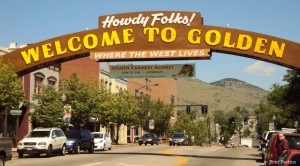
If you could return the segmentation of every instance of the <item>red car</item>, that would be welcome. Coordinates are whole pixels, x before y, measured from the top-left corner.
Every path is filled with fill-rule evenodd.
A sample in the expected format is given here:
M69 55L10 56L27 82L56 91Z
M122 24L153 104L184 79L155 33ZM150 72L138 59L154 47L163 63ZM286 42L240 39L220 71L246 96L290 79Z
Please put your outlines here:
M280 162L279 164L281 166L286 166L295 165L295 166L300 164L300 150L288 150L287 154L288 152L288 154L284 159L281 164Z
M277 148L280 142L278 135L280 135L277 133L275 134L273 134L271 138L269 143L268 144L265 155L265 161L266 165L278 165L278 161ZM290 133L284 133L285 137L287 140L289 144L289 149L294 150L300 150L300 134Z

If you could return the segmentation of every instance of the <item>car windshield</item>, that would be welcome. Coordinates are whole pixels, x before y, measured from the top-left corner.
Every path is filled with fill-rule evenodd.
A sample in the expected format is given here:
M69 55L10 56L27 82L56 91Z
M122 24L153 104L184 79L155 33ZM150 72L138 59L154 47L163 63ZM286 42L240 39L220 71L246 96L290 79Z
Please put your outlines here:
M80 131L73 130L75 131L67 131L65 134L67 138L80 138Z
M295 149L300 150L300 136L289 136L287 135L285 136L289 144L289 149Z
M182 134L175 134L174 133L173 138L183 138L185 136Z
M269 132L268 137L267 135L267 140L270 140L271 136L275 133L277 132Z
M50 135L50 131L31 131L27 136L27 138L40 137L49 137Z
M92 136L95 138L99 138L103 139L103 134L99 133L92 133Z

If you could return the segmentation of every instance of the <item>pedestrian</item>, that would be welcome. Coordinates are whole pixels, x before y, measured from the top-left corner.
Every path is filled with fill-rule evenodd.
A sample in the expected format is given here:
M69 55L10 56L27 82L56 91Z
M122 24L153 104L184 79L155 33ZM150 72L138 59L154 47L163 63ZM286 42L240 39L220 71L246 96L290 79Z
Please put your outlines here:
M284 161L283 160L286 154L287 154L287 150L289 149L289 145L287 140L286 139L284 134L280 132L278 135L280 142L277 149L277 152L279 164L282 164L280 163Z

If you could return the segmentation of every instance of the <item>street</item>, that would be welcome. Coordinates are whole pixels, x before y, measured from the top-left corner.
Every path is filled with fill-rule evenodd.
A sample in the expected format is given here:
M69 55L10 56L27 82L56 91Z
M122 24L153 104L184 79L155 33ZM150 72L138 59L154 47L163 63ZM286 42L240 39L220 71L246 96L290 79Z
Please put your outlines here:
M239 148L225 148L221 146L202 147L198 146L170 146L162 144L152 146L150 145L146 146L144 145L140 146L136 144L131 144L127 145L115 145L111 151L95 151L93 155L83 151L79 154L66 154L65 156L61 156L54 154L50 159L43 155L39 157L31 156L26 156L22 159L15 157L6 163L6 166L31 166L35 165L44 166L70 166L68 165L77 166L141 166L193 166L199 165L212 166L220 165L241 166L239 165L248 166L258 166L263 164L260 160L260 152L255 148L247 148L243 147Z

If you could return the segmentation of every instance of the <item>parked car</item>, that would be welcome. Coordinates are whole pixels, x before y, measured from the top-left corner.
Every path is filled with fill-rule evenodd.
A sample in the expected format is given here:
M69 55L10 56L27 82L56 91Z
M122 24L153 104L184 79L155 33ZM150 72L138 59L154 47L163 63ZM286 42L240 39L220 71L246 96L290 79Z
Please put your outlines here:
M23 158L23 154L32 154L39 155L45 153L47 157L50 157L53 152L59 152L61 156L62 155L65 155L66 151L66 142L67 138L65 136L63 131L59 128L36 128L27 134L24 139L23 139L18 143L17 150L19 157L19 158Z
M300 163L300 150L288 150L287 154L283 161L284 162L280 162L279 165L282 166L297 165L297 163Z
M269 141L272 135L272 134L280 132L281 131L273 130L271 131L265 131L261 137L260 136L260 141L261 145L260 143L260 148L262 152L261 155L262 153L262 161L265 161L265 151Z
M112 141L108 133L102 132L93 132L91 133L94 138L95 146L94 145L94 150L103 150L103 151L107 149L110 150L112 149Z
M147 133L149 134L145 134L140 138L138 139L139 145L145 144L145 145L149 144L154 145L154 144L158 145L159 139L157 135L153 133Z
M179 145L183 145L187 146L188 144L188 135L181 133L177 133L175 134L174 134L170 140L169 144L170 146L174 145L172 146Z
M280 142L279 137L279 133L277 133L272 136L265 152L265 163L267 163L267 165L275 165L277 164L273 162L275 161L278 161L277 148ZM300 134L290 133L284 133L285 137L287 140L289 144L289 150L293 149L294 150L300 150Z
M12 142L11 138L0 138L0 166L4 166L6 161L11 160L12 158Z
M67 139L66 145L66 149L68 152L69 153L73 153L77 154L82 150L86 151L87 149L89 153L93 153L94 151L94 138L89 130L71 130L66 132L65 132Z

